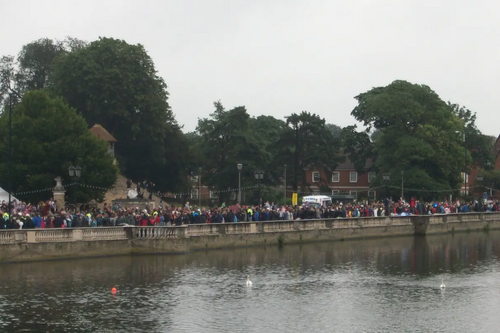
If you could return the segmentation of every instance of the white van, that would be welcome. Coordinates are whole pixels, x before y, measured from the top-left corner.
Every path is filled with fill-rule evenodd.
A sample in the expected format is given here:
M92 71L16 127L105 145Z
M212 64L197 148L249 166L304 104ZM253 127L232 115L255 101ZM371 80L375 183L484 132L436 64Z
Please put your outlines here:
M318 195L315 195L311 196L303 197L302 201L302 205L306 205L306 204L320 207L321 206L325 206L327 207L332 205L332 200L331 198L327 196Z

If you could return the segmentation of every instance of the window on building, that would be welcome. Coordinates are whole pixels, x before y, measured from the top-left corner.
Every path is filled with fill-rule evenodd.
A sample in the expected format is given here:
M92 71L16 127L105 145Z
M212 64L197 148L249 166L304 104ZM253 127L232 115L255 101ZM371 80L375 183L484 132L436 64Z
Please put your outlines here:
M216 191L210 191L210 197L211 199L215 199L218 198L217 193Z
M372 182L375 177L375 172L369 172L368 175L368 182Z
M357 172L350 172L350 182L352 183L356 183L358 180L358 176Z
M320 180L320 172L316 171L312 173L312 181L315 182L319 182Z
M376 191L368 191L368 196L370 200L375 201L376 199Z
M355 197L357 200L357 190L350 190L349 194L350 192L350 196L351 195Z
M469 175L465 173L462 174L463 178L465 178L465 183L469 183L468 179Z
M196 175L194 176L192 176L191 179L192 182L198 182L198 176Z
M336 195L339 194L339 190L332 190L332 195Z
M332 182L339 182L340 180L340 176L339 172L333 172L332 175Z
M198 199L198 189L193 189L191 192L191 199Z
M236 192L231 192L230 199L231 200L236 200Z

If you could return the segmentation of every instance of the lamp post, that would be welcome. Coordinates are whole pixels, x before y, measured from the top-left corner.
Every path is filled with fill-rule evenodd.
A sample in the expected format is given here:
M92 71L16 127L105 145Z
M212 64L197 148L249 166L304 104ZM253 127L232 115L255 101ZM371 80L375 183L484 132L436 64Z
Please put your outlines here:
M12 213L11 201L12 183L12 96L13 95L9 94L9 154L8 175L8 180L9 178L8 185L9 199L8 206L9 220Z
M467 193L467 177L468 179L467 170L467 149L465 144L466 142L466 137L465 130L463 134L464 153L464 196L466 199Z
M476 178L478 184L480 185L482 182L484 178L482 174L478 174ZM482 210L482 205L484 200L487 199L487 194L486 197L480 198L479 201L479 209ZM482 188L482 186L479 187ZM486 195L486 192L485 193Z
M68 172L70 177L73 182L76 182L81 176L81 174L82 168L79 166L74 167L72 164L68 169ZM73 189L74 195L74 199L76 204L76 186L74 191ZM74 184L73 185L74 187Z
M198 192L199 206L200 211L201 209L201 173L202 169L200 166L198 170L199 171L198 176L199 187Z
M403 201L404 199L404 171L401 171L401 197Z
M255 179L258 180L258 185L259 203L260 208L262 205L261 188L261 180L263 179L264 173L264 172L259 170L259 171L254 172Z
M464 201L466 201L467 193L467 153L466 142L466 138L465 129L464 132L456 131L457 134L462 134L462 140L464 148Z
M287 166L285 163L284 168L284 205L286 206L287 202L286 204L287 192Z
M390 180L390 174L386 173L383 173L383 179L385 186L385 197L386 197L384 202L385 204L385 215L388 216L388 184Z
M11 213L12 207L11 208L12 177L12 94L18 95L16 96L21 99L21 95L16 91L9 87L7 88L12 92L10 93L9 94L9 152L8 175L8 180L9 178L8 184L9 200L8 204L9 216L9 220L11 217Z
M238 199L238 204L242 205L241 204L241 172L243 165L240 163L237 164L238 174L238 196L237 201Z
M297 192L298 188L298 178L299 158L299 129L300 129L302 125L302 121L297 121L294 125L295 134L295 138L294 169L294 191Z

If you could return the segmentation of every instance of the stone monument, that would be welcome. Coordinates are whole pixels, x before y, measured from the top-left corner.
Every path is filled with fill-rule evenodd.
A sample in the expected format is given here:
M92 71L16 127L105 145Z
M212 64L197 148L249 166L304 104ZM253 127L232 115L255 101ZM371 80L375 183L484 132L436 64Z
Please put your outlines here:
M56 202L56 206L57 210L61 210L65 208L65 194L66 190L62 184L62 178L58 176L54 180L56 181L56 185L53 190L53 198Z

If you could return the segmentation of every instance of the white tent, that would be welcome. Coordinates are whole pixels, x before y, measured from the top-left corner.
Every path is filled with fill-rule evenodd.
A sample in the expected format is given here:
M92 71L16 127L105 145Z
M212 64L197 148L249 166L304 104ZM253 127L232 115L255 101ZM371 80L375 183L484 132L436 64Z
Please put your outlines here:
M5 201L7 204L9 200L9 193L7 192L2 188L0 188L0 204L3 201ZM11 196L11 201L14 202L14 200L19 201L19 200L12 195Z

